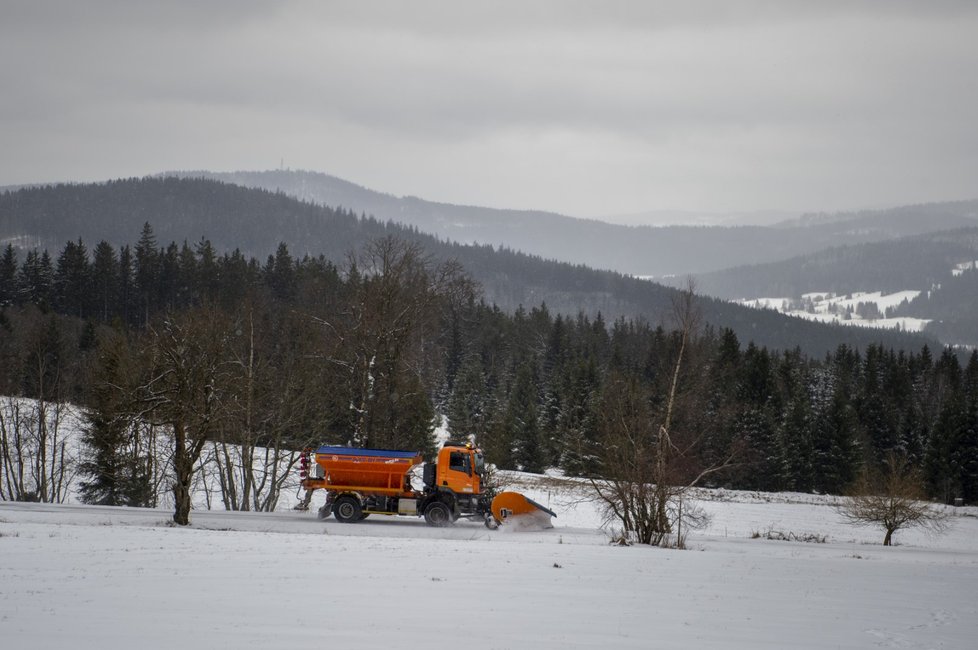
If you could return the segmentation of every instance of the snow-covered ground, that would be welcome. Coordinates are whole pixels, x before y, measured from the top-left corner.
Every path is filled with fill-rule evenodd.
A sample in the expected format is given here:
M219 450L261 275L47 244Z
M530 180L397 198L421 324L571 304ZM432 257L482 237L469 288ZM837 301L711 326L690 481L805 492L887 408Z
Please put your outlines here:
M460 522L452 528L429 528L420 518L374 516L356 525L316 519L321 494L307 513L289 509L298 499L291 479L274 513L229 512L204 508L222 503L207 480L197 481L191 527L171 526L172 510L85 506L77 503L77 478L65 487L65 505L0 501L0 649L264 648L329 647L441 647L452 644L475 648L873 648L974 648L978 627L978 508L955 508L951 530L936 538L914 530L897 532L895 548L881 547L882 531L844 525L829 496L700 490L690 496L711 518L706 527L689 535L687 551L609 545L613 525L607 527L586 483L560 476L497 472L501 488L521 491L559 514L551 530L489 530L474 522ZM69 407L60 421L68 457L78 454L79 415ZM6 400L7 407L29 417L31 402ZM768 537L817 538L825 543L774 541Z
M957 509L950 532L937 538L914 531L898 532L895 547L881 547L881 531L845 526L827 498L810 495L701 491L698 503L713 516L709 527L690 536L688 551L610 546L597 508L577 482L557 478L504 473L502 479L558 512L554 529L522 532L488 529L466 521L445 529L428 528L421 519L373 517L356 525L320 521L310 512L255 513L195 511L191 528L172 528L168 510L0 502L0 647L42 649L222 648L379 647L566 648L975 648L978 637L978 508ZM751 536L769 531L826 537L825 543L775 541Z
M911 317L879 318L865 318L856 313L859 304L874 304L881 315L885 315L886 309L900 305L904 300L911 301L919 295L921 291L910 290L886 294L879 292L857 292L845 295L837 295L830 292L814 292L803 294L801 302L787 298L756 298L733 301L748 307L776 310L786 314L815 321L857 326L893 329L915 332L921 331L931 320Z

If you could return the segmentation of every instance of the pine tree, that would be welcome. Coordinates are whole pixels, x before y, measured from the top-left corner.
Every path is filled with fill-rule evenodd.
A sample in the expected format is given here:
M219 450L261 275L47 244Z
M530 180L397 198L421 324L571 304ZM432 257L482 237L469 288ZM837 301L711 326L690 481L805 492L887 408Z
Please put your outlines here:
M448 429L453 439L464 440L469 436L474 436L477 442L481 442L487 430L489 417L486 388L486 381L480 358L475 355L468 355L463 362L447 405Z
M814 488L823 493L840 494L851 484L861 470L859 445L855 435L857 421L854 409L845 392L836 386L823 412L818 414L813 432L814 468Z
M747 407L741 413L735 426L735 438L744 440L748 448L748 457L750 461L749 473L745 477L746 487L767 491L778 491L784 488L787 466L786 452L783 441L768 412L762 407Z
M957 464L960 473L961 495L966 502L973 503L978 502L978 351L973 351L964 374L964 410L963 425L957 447Z
M866 434L870 446L871 460L876 469L881 469L888 456L897 446L899 442L897 427L893 419L894 413L890 408L883 390L882 367L882 347L871 346L866 350L858 400L858 414L862 429Z
M134 278L140 312L137 316L143 326L148 325L152 311L157 308L159 290L158 283L160 275L160 254L157 248L156 240L151 226L148 222L144 224L140 238L135 248L135 261Z
M46 250L40 255L36 249L28 252L17 276L17 290L20 301L34 304L44 309L48 309L52 302L53 270L51 266L50 258Z
M128 245L120 248L117 283L117 295L118 313L123 323L129 326L135 326L140 324L140 311L138 290L134 272L132 251Z
M15 303L17 299L17 287L16 282L18 266L17 265L17 256L12 244L8 243L0 260L0 310Z
M95 314L102 323L108 323L111 316L118 313L119 276L118 262L113 247L103 239L95 248L91 279L93 298L92 304Z
M396 442L393 447L421 451L429 459L434 458L436 454L434 433L436 414L433 406L419 378L413 376L402 389L404 394L397 394L396 404L392 405L393 438Z
M779 374L784 396L784 405L780 425L785 455L785 487L792 490L806 492L811 490L813 485L813 447L811 434L812 420L812 408L806 379L800 366L802 358L799 349L785 355L779 368Z
M598 458L597 401L601 389L598 370L594 358L577 360L571 379L568 398L558 420L559 436L563 443L560 460L560 466L569 476L589 476L594 474Z
M525 472L541 473L546 467L546 462L539 420L539 393L537 388L538 382L534 368L529 362L524 362L518 368L508 407L508 423L512 427L513 457L517 466Z
M68 241L59 257L54 275L54 307L61 313L84 318L89 315L92 291L91 272L87 251L80 238L77 242Z
M208 239L202 239L196 246L196 253L198 261L197 275L198 283L198 299L211 304L218 300L220 281L216 250Z
M174 241L161 250L158 261L159 263L156 290L159 307L168 311L172 311L189 306L189 296L181 295L179 284L181 278L180 259L179 249Z
M124 398L119 386L123 383L121 376L120 357L121 336L110 344L104 345L99 353L89 397L90 404L85 413L86 425L83 431L82 440L86 450L80 470L88 478L81 483L81 498L84 503L103 505L128 505L127 484L131 476L131 466L127 461L124 450L127 442L130 423L123 406Z
M274 256L269 256L264 272L266 282L275 296L281 300L288 301L294 297L296 289L296 279L295 264L285 243L279 243Z

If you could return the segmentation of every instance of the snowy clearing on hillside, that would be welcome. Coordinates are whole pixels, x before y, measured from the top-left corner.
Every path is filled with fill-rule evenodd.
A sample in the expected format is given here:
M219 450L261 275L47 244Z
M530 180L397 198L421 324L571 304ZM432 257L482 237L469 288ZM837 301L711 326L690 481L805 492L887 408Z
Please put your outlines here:
M812 292L803 294L800 301L789 298L755 298L732 301L744 306L761 309L772 309L785 314L820 322L875 328L894 329L911 332L920 332L931 320L909 317L884 318L887 309L896 307L905 301L910 302L919 295L921 291L907 290L885 295L881 292L857 292L840 296L830 292ZM879 317L865 316L859 313L860 305L874 305Z
M713 519L709 528L690 537L690 551L610 546L593 505L573 481L513 474L507 477L559 511L555 529L533 532L493 531L466 521L449 528L429 528L418 518L377 516L357 524L318 521L313 513L260 513L195 511L191 528L172 528L168 510L0 502L0 636L10 648L276 648L317 646L358 648L443 646L443 637L473 648L789 648L973 648L978 632L978 508L958 509L950 532L934 539L915 531L898 532L896 547L881 547L881 532L845 526L825 497L716 491L699 492ZM768 531L822 534L827 543L785 542L750 538Z
M973 270L978 268L978 260L974 260L956 264L952 271L952 276L956 277L962 275L966 271Z

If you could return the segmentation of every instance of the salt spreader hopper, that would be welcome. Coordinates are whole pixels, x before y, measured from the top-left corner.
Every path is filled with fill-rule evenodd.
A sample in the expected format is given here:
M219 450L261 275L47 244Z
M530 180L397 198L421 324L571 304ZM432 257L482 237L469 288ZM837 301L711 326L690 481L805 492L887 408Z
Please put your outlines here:
M410 471L424 461L421 452L322 446L315 450L305 449L300 456L301 487L307 492L297 509L308 509L312 493L319 488L327 492L326 502L319 510L319 518L324 519L331 514L340 522L349 523L362 520L371 514L423 516L430 526L447 526L462 518L484 522L487 527L494 528L505 522L521 522L543 527L553 527L549 519L557 514L517 492L503 492L495 496L484 486L485 466L482 452L470 444L447 442L439 452L437 462L424 465L422 490L412 486Z

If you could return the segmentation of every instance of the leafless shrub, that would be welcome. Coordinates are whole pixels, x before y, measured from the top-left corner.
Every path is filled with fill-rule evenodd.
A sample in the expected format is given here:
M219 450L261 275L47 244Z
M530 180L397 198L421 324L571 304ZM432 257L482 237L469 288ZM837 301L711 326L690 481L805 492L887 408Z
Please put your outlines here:
M836 508L847 522L855 525L881 527L885 532L883 546L891 546L893 534L903 528L919 527L939 534L946 530L949 520L947 512L924 501L923 482L918 471L912 468L904 456L895 453L888 455L883 471L865 471L851 489L849 495Z
M827 543L828 535L821 535L814 533L797 534L787 530L787 532L775 530L772 527L765 532L753 531L749 538L754 539L764 539L780 541L802 542L809 543Z

